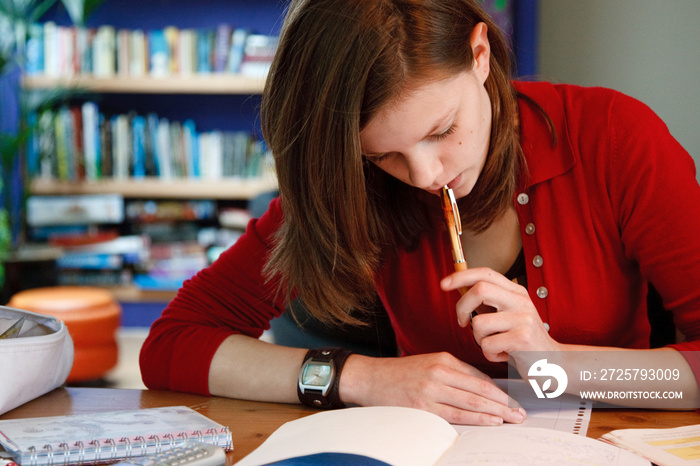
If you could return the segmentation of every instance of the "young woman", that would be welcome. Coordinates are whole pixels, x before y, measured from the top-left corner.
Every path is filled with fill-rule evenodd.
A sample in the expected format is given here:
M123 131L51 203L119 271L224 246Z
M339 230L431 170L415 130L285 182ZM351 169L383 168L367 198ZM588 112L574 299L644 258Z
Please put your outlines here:
M413 406L435 412L452 423L491 424L522 421L527 413L511 404L489 377L504 376L508 355L524 351L583 353L625 349L647 361L661 350L666 364L680 369L677 385L687 399L698 399L693 360L680 351L700 350L700 195L692 159L670 135L664 124L643 104L614 91L544 83L510 82L510 52L500 31L474 0L298 0L291 3L262 101L263 134L275 157L280 194L261 218L251 222L245 235L212 265L187 282L154 325L140 355L143 378L148 387L258 400L337 406L345 404ZM263 343L257 338L295 297L319 320L352 325L379 299L390 317L402 357L374 358L337 350L310 352ZM654 284L686 342L649 350L650 329L646 306L648 282ZM463 228L462 241L469 270L455 273L439 195L446 184L458 199ZM471 314L484 305L497 312ZM322 372L333 361L335 374Z

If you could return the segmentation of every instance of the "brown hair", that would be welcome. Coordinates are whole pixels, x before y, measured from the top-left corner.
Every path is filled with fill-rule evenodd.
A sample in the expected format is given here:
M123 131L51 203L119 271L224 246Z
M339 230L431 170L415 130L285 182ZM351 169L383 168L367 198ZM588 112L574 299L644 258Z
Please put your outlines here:
M419 189L403 184L366 161L361 152L359 132L381 108L404 91L406 86L468 70L474 62L469 38L477 23L486 23L491 50L490 73L485 85L492 105L492 131L486 164L472 192L459 202L465 229L484 231L510 204L517 179L520 152L517 125L517 104L510 78L511 51L501 31L474 0L298 0L291 3L282 29L279 46L262 96L262 132L274 155L284 218L265 271L271 276L278 276L286 285L288 297L297 292L312 315L325 322L358 322L348 313L353 309L365 309L376 297L374 277L381 257L399 248L410 248L424 232L434 227Z

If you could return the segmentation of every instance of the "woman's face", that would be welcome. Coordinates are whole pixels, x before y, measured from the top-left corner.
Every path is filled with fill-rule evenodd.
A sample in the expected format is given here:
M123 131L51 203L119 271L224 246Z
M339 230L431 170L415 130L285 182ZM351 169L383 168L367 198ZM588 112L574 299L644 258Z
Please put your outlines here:
M488 64L481 68L478 63L473 69L451 77L419 86L384 107L366 126L360 133L363 156L389 174L410 185L440 196L443 185L453 189L457 198L463 197L471 192L485 163L489 145L491 126L491 105L484 83L488 74Z

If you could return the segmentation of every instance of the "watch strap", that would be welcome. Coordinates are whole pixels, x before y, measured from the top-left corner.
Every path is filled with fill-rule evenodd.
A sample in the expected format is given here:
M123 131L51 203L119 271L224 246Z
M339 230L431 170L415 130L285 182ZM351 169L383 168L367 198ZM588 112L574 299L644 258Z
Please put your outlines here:
M327 409L344 408L345 404L341 401L339 393L339 386L340 376L345 363L352 352L343 348L331 347L325 347L318 349L312 349L307 352L302 363L301 370L303 370L305 364L309 359L318 362L333 362L335 369L327 394L324 397L321 390L306 389L303 393L299 384L297 384L297 392L300 402L308 406Z

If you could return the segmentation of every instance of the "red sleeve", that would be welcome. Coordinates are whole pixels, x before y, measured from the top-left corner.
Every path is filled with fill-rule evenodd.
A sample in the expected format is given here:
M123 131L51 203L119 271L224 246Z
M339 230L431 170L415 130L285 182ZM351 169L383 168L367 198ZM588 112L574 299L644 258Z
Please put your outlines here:
M209 367L214 354L224 339L230 335L238 333L258 338L264 330L269 329L269 321L284 311L284 302L276 298L277 284L266 281L262 274L262 269L266 261L273 235L283 221L279 199L274 199L266 213L259 219L251 220L243 236L215 262L186 282L153 325L141 351L140 364L143 381L148 388L188 392L209 395L208 382Z
M613 157L611 195L620 207L619 216L621 236L629 257L637 260L644 277L656 287L663 299L664 307L673 313L675 326L685 335L687 341L671 346L682 351L700 351L700 237L700 189L693 160L685 150L672 136L663 122L645 104L619 94L613 112L612 135Z

